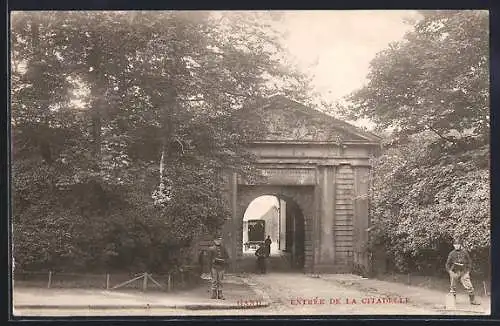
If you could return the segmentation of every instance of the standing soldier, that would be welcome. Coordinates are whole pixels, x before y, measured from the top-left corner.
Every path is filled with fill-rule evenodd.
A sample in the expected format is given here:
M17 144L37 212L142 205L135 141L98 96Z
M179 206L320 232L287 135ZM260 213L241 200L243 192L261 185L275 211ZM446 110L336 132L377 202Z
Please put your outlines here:
M445 267L450 276L450 292L456 300L456 285L459 279L469 295L470 304L475 305L480 305L475 299L474 290L470 278L470 274L472 262L470 257L466 250L463 247L463 243L461 239L456 236L453 243L454 249L449 254L446 263Z
M224 274L225 268L228 262L229 256L227 251L225 247L222 243L222 238L223 237L219 236L214 239L214 244L208 249L209 257L209 262L211 274L211 299L224 299L222 292L222 281Z

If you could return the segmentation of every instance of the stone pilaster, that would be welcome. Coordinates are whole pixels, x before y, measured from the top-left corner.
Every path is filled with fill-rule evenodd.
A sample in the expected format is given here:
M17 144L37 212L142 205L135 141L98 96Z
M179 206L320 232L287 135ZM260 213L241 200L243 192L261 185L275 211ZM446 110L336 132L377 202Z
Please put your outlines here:
M354 214L354 233L355 255L355 262L367 269L369 268L368 263L368 258L366 250L366 245L368 241L369 216L368 213L368 202L369 172L370 172L368 167L356 167L355 171Z
M320 239L321 237L320 248L320 265L333 265L335 258L334 228L335 222L334 202L335 192L335 168L332 166L324 166L320 168L320 183L321 194L320 192L321 201Z
M237 187L238 189L237 174L235 173L229 173L227 180L228 185L227 186L229 194L229 203L231 210L231 217L227 218L225 221L222 233L223 233L224 242L228 250L232 263L230 267L231 272L237 270L238 252L239 247L237 242L239 238L237 233L239 228L239 223L238 219L243 217L238 217L237 202Z

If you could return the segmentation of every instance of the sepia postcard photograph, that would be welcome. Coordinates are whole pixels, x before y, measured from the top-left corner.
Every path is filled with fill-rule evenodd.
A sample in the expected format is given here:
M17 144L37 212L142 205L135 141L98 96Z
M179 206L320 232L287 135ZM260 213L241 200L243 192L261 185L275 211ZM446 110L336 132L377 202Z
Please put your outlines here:
M184 11L10 11L11 240L12 316L168 316L384 316L388 315L489 316L491 311L489 11L485 10L338 10Z

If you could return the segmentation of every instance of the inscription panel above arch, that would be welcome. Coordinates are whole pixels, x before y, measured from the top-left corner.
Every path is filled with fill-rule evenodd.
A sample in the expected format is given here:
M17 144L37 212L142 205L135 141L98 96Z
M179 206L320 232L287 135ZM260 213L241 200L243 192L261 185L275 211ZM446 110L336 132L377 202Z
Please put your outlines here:
M256 185L260 184L275 185L316 185L316 167L304 168L305 167L297 168L288 168L268 167L264 167L259 169L263 178L256 182L250 182L246 181L241 178L238 178L238 184L243 185Z

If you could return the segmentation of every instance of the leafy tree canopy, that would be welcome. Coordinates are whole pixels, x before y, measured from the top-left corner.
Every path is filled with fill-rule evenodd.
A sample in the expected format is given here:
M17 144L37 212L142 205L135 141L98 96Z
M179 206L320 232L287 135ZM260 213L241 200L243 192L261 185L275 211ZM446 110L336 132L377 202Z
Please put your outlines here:
M381 157L374 161L376 168L373 183L373 202L372 219L379 228L374 239L384 238L400 267L424 251L437 248L441 242L448 243L454 235L464 236L468 248L472 250L482 250L490 245L489 182L489 124L488 13L483 11L421 11L422 17L402 41L393 43L372 60L367 85L349 96L350 105L344 107L344 114L351 119L367 118L375 122L380 131L391 130L391 135L386 141L386 150Z
M12 15L12 89L14 237L17 265L35 269L41 266L115 268L146 266L159 269L162 262L167 264L199 234L219 227L228 211L223 195L225 171L235 171L248 178L256 177L251 165L253 158L242 147L259 129L238 129L244 117L239 113L241 108L275 92L293 93L297 99L307 93L306 80L292 68L284 66L277 35L269 29L270 17L263 13L247 14L214 14L206 12L17 12Z

